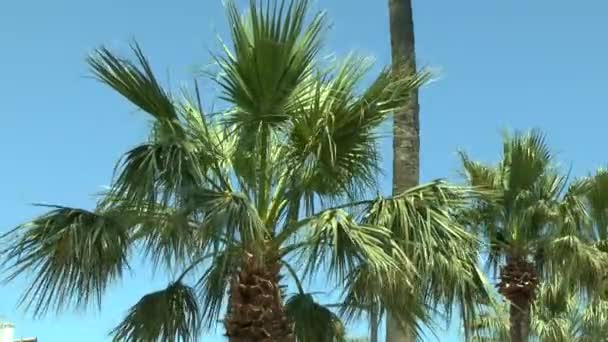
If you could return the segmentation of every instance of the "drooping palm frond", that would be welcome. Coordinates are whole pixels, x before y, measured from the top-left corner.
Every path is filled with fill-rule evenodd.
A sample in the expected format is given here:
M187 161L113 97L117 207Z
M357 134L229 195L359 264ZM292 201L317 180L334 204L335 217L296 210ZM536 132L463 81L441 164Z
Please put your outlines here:
M201 326L200 309L193 289L180 283L173 283L163 290L146 295L135 305L130 309L128 314L122 322L111 332L114 341L129 341L146 342L169 341L181 341L185 342L198 340Z
M464 327L467 332L468 336L467 342L494 342L509 341L509 321L508 308L505 306L496 305L494 308L490 308L486 311L477 315L474 320L468 322Z
M130 241L130 220L126 217L120 217L111 212L92 212L80 209L56 206L51 206L51 211L22 226L0 237L7 242L8 247L0 253L4 259L3 263L8 273L7 280L11 280L25 272L30 273L31 281L21 299L21 303L33 311L36 316L44 314L50 310L62 310L72 306L83 307L93 302L99 305L101 298L109 284L121 277L123 270L128 267L127 258Z
M294 334L298 342L345 342L346 328L336 313L316 302L311 294L303 293L297 293L286 300L286 309L288 317L294 324Z
M476 191L472 188L461 187L452 185L440 180L412 188L394 197L370 201L363 215L364 222L388 228L395 234L396 239L403 242L409 257L420 261L431 260L439 248L453 248L462 243L466 245L475 242L476 238L459 225L455 216L455 212L466 204L469 199L476 195Z
M605 273L606 265L608 265L608 254L600 251L587 241L582 240L576 236L572 235L567 235L552 240L550 244L546 246L544 255L547 261L545 265L547 273L561 273L570 278L573 283L577 285L579 289L588 291L591 295L603 287L604 281L603 277Z
M225 246L224 250L217 251L210 264L197 281L195 287L196 288L202 309L201 316L209 329L216 324L219 318L221 311L226 303L228 296L227 290L241 263L243 258L243 253L242 249L236 246Z
M394 312L395 316L401 323L413 328L413 332L418 336L422 335L422 326L433 327L432 315L434 310L416 299L412 286L403 282L418 276L414 274L408 274L404 277L403 273L398 269L392 268L388 269L382 268L377 268L370 264L362 263L343 279L340 312L347 322L351 322L373 313L380 314L386 311Z
M200 227L200 234L207 239L213 240L222 237L226 238L232 242L242 243L250 248L254 247L268 237L268 232L257 210L254 205L246 194L239 192L217 192L202 189L194 192L190 195L190 202L189 206L197 208L202 216ZM254 249L249 252L257 253L258 251Z
M608 338L608 301L604 300L591 300L583 310L579 317L578 326L579 337L578 338L578 342L589 342L598 341L605 342Z
M394 251L398 253L399 249L391 246L390 231L380 226L364 225L358 224L353 217L343 210L338 209L334 210L327 210L312 219L309 224L311 233L308 239L304 239L305 243L301 249L306 275L317 271L319 266L326 262L328 263L328 274L335 279L343 279L358 265L362 263L368 263L377 268L390 269L401 267L408 267L410 272L414 270L403 256L390 254Z
M573 290L569 284L561 279L553 278L546 281L541 287L535 302L532 308L532 321L531 328L534 334L540 341L557 342L575 341L578 337L577 328L580 311L580 298Z

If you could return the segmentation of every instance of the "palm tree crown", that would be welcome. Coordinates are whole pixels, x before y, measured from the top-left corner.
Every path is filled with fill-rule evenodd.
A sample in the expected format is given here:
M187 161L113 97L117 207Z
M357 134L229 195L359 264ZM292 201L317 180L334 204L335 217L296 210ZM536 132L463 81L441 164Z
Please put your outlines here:
M543 136L538 130L514 135L504 135L502 160L495 167L472 161L465 153L460 153L468 184L489 190L492 196L478 202L467 215L472 229L486 241L489 248L486 253L490 268L495 271L500 270L500 281L497 286L501 294L511 302L511 341L525 341L529 335L530 307L536 296L538 286L543 278L562 276L571 278L579 288L591 289L599 285L605 258L591 243L589 217L586 208L585 198L590 185L585 179L568 182L568 177L560 174Z

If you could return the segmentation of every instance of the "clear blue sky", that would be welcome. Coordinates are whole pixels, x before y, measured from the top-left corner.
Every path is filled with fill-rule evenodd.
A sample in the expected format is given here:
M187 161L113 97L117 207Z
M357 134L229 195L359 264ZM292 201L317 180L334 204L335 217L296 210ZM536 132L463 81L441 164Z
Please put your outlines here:
M109 182L114 163L122 153L144 138L146 130L145 118L117 95L88 78L83 59L89 51L102 43L123 50L132 37L139 41L160 75L168 75L172 88L189 79L193 68L209 62L208 50L216 47L215 32L227 38L220 0L113 0L97 1L61 0L47 1L0 1L0 216L0 231L5 231L37 214L39 210L28 205L33 202L48 202L88 207L92 204L92 195ZM608 76L608 48L605 43L605 34L608 30L608 3L600 0L572 1L538 0L487 1L483 0L439 1L417 0L414 5L419 63L441 68L441 80L423 89L421 97L422 144L422 178L454 177L457 164L454 151L462 147L481 160L495 160L499 154L499 130L504 127L524 129L535 126L543 127L566 168L572 164L574 175L581 175L608 162L604 143L608 111L605 93ZM126 309L145 293L165 286L165 276L154 276L143 267L136 267L137 274L112 287L107 295L101 312L69 313L34 321L14 307L21 282L0 287L0 314L16 322L18 336L36 335L43 341L80 341L83 337L92 342L108 341L107 332L120 320ZM386 1L356 0L317 1L317 7L328 9L333 25L327 46L340 55L354 49L377 57L381 64L389 63L389 39ZM457 341L455 332L440 335L442 341ZM390 165L390 148L385 148L386 166ZM383 185L384 192L391 190L388 179ZM204 341L221 341L218 336Z

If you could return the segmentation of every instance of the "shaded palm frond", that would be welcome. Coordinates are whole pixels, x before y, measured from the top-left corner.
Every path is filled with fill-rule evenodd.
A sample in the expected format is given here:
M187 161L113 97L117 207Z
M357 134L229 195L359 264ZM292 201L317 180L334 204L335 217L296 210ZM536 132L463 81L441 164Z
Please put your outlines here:
M217 322L228 296L228 290L231 282L236 275L238 268L241 264L243 259L243 252L241 248L237 247L226 246L224 249L216 251L215 255L205 271L197 281L195 287L199 297L202 309L201 316L207 328L213 327Z
M387 311L393 313L393 317L406 326L413 328L416 335L421 336L423 326L433 326L432 318L433 310L423 302L419 301L418 297L414 295L414 289L411 284L417 275L405 273L396 268L377 268L370 264L364 263L353 269L342 281L342 302L340 306L340 314L349 322L365 317L371 312L381 313Z
M128 314L122 322L111 332L114 341L154 342L161 341L197 341L201 332L200 315L200 308L193 289L178 282L169 285L166 289L146 295L130 309Z
M333 312L328 308L316 302L311 294L303 293L298 293L288 298L286 302L286 310L288 318L294 323L294 331L297 341L302 342L345 342L345 327L337 314Z
M160 203L167 206L176 201L184 201L185 196L196 188L207 184L205 177L207 171L200 162L198 151L180 143L161 143L151 142L139 146L127 152L121 161L117 166L112 188L113 195L136 204L146 205L152 203Z
M9 246L0 253L5 259L3 263L8 273L7 279L11 280L24 273L29 273L32 279L21 299L21 304L32 310L36 316L45 314L50 310L61 310L70 306L83 307L94 301L98 306L105 290L111 282L121 277L124 269L128 267L127 260L130 230L130 220L110 212L92 212L80 209L52 206L52 210L29 223L25 224L2 236Z
M233 243L241 243L249 248L253 248L259 245L268 235L268 231L265 226L256 209L246 194L238 192L218 192L200 189L190 194L190 201L188 207L194 208L202 215L200 230L201 237L207 240L213 241L219 237L227 239ZM259 251L254 249L249 252L255 253Z
M590 215L593 220L595 238L599 240L608 239L608 170L604 169L598 169L595 174L591 176L589 180L590 184L590 188L587 194L587 202L589 206Z
M497 342L510 340L509 329L509 316L508 307L505 305L497 305L481 313L473 320L468 322L464 327L470 336L466 342Z

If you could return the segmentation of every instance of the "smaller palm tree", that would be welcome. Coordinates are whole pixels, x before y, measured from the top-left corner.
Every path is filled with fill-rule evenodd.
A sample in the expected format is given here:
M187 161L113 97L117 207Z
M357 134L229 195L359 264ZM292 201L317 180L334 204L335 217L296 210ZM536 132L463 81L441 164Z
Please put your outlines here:
M540 342L599 342L608 340L608 306L605 301L589 300L575 288L566 284L562 279L553 279L542 284L538 290L538 295L532 306L530 338ZM485 315L477 319L468 329L472 336L468 341L475 342L497 342L509 340L509 310L505 305L495 310L487 310Z
M577 286L590 290L598 285L598 275L603 273L606 257L592 246L585 202L585 196L588 190L588 182L584 180L569 182L567 176L560 174L542 133L534 131L512 135L506 134L503 141L503 154L499 164L492 166L473 161L466 153L460 153L466 179L470 185L490 190L493 195L477 202L466 215L472 230L481 236L488 246L486 253L489 269L501 273L497 286L500 294L510 302L510 338L512 342L527 341L530 331L531 307L542 279L561 275L571 277Z

